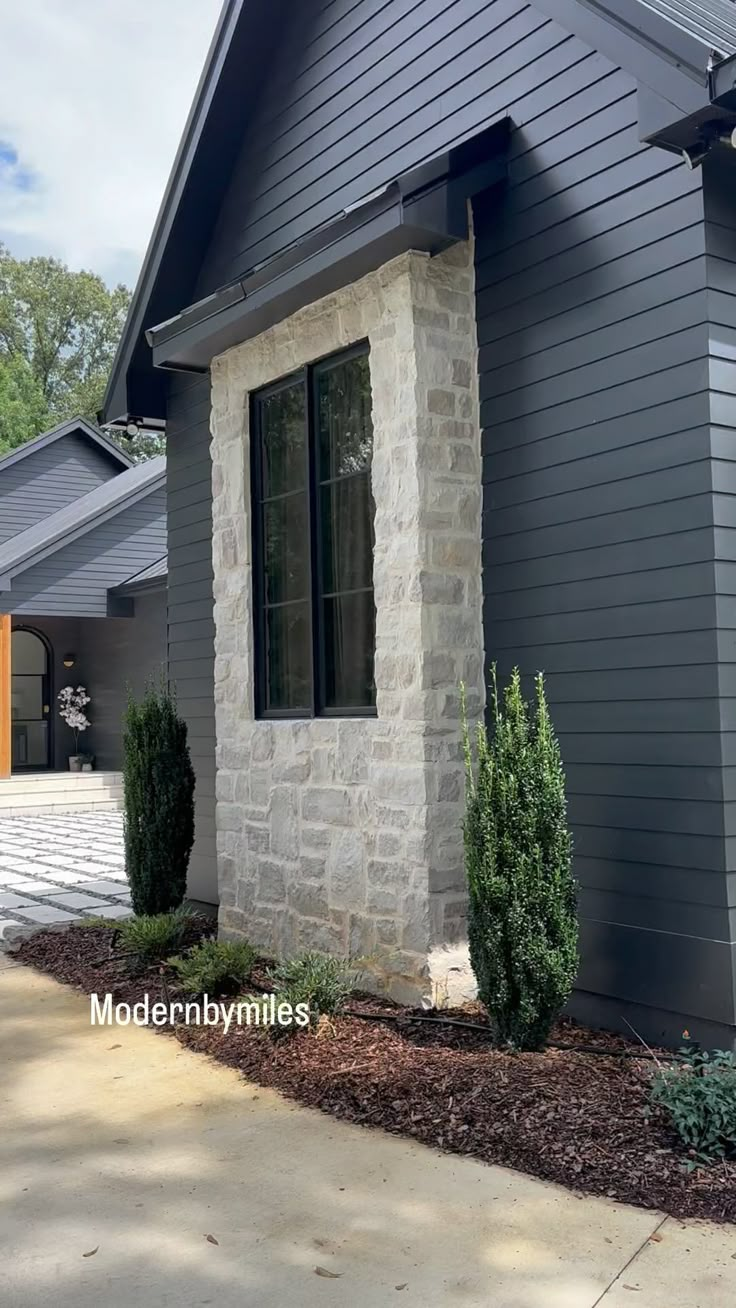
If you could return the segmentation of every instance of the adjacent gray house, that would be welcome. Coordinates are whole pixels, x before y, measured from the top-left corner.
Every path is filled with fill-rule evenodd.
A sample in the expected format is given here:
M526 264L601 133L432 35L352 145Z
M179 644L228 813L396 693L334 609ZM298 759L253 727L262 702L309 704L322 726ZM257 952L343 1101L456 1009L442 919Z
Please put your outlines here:
M58 716L58 692L63 686L84 684L92 698L87 712L93 725L80 740L85 751L95 755L97 769L116 772L122 764L121 718L128 686L140 692L148 676L159 673L166 660L166 471L163 457L136 465L109 437L82 419L74 419L0 457L0 777L67 769L74 743L71 731Z
M582 966L572 1011L613 1027L626 1017L648 1036L676 1041L685 1024L707 1043L733 1044L736 1028L736 588L734 436L736 397L736 9L730 0L382 0L227 0L152 237L105 402L105 422L166 421L168 452L168 660L189 727L197 776L197 832L190 886L197 899L219 899L221 928L286 953L308 944L370 957L379 983L398 996L424 996L466 975L458 683L467 683L473 715L482 713L487 665L544 672L566 764L581 899Z

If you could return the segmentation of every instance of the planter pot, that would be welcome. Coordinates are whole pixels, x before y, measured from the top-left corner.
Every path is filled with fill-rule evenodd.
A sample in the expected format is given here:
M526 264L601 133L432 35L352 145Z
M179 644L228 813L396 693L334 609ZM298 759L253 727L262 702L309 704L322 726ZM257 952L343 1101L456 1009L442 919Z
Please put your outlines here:
M93 766L92 762L84 762L82 765L81 771L87 773L91 773L93 770Z
M73 755L68 758L70 772L81 772L83 768L83 757L79 755Z

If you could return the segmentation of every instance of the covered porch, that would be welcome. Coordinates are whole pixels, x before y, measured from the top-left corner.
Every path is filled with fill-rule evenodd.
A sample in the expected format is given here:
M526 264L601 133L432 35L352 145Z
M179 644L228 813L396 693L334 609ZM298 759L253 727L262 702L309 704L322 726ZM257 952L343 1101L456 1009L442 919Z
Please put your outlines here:
M79 752L89 756L95 773L118 774L122 766L122 722L128 691L140 696L148 679L160 674L165 650L165 593L160 589L137 596L128 616L97 618L59 617L24 613L1 616L3 657L0 663L0 702L2 706L0 777L27 781L34 794L39 790L38 781L54 773L65 774L70 781L69 758L76 753L74 733L60 716L59 692L66 687L84 686L90 698L85 710L91 726L79 734Z

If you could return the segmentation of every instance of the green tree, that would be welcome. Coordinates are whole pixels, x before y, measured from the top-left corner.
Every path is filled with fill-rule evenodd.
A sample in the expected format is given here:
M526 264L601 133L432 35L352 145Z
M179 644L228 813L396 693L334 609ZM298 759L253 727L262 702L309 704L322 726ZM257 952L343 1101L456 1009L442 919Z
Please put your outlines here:
M11 356L0 354L0 455L23 444L48 426L48 410L42 389L26 359L20 354Z
M110 290L99 276L88 271L73 271L57 259L46 257L16 259L0 244L0 363L5 381L0 383L0 438L8 449L54 424L79 415L94 422L103 399L106 383L130 302L130 291L121 284ZM144 457L158 449L149 449L150 442L141 446Z
M126 867L131 889L132 906L136 915L165 913L180 906L185 894L188 863L194 837L194 776L187 739L187 725L178 715L174 697L163 680L161 686L149 685L140 703L130 697L124 719L124 828Z
M564 774L558 746L550 720L542 675L536 677L536 708L531 716L522 695L519 669L515 669L500 703L494 666L492 680L491 735L482 724L477 729L475 769L463 701L466 772L465 857L469 896L469 945L479 996L486 1006L497 1041L521 1049L541 1048L572 989L578 967L576 889L572 874L572 843L567 824Z

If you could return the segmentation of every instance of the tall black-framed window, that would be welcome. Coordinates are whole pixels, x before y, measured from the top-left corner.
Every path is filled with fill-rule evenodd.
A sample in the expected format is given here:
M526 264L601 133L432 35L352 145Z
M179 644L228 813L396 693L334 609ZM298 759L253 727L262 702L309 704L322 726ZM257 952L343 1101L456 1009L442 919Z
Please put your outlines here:
M375 606L373 590L374 508L371 485L373 437L368 346L364 344L316 363L252 395L252 502L253 508L256 711L262 717L358 716L375 714L374 656L375 648Z

